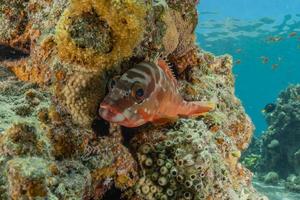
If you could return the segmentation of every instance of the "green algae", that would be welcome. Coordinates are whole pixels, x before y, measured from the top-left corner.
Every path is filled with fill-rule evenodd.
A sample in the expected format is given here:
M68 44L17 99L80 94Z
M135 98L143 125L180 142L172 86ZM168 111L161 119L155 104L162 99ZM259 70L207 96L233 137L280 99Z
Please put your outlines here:
M12 123L19 122L26 122L37 125L38 121L36 117L40 109L49 106L50 98L49 93L44 91L35 84L27 83L18 80L6 70L2 67L2 73L4 74L0 80L0 128L4 130L10 127Z

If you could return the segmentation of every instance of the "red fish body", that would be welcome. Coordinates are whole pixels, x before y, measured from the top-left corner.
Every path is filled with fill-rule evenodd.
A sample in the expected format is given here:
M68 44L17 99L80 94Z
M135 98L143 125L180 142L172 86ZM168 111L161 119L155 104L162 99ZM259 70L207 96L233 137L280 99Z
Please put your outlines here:
M101 117L108 121L114 122L127 127L136 127L144 124L148 122L159 122L164 121L167 119L174 119L182 116L187 117L191 116L192 117L198 116L210 111L214 108L214 105L210 103L197 101L189 102L185 101L178 92L176 80L173 75L167 64L164 60L158 60L157 63L146 62L142 62L126 72L117 80L113 81L109 86L110 90L108 94L100 105L99 113Z

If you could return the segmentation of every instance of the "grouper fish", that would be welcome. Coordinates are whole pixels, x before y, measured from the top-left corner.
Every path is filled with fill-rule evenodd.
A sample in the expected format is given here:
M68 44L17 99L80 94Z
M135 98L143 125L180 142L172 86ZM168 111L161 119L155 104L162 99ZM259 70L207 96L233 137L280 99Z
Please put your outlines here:
M99 113L102 118L108 121L113 122L126 127L137 127L149 122L161 124L165 122L171 121L180 117L195 117L208 112L214 109L214 104L209 102L197 101L187 101L183 99L178 90L178 86L177 81L167 63L164 59L157 59L157 62L148 62L144 61L137 64L119 77L111 80L108 86L109 92L100 105Z

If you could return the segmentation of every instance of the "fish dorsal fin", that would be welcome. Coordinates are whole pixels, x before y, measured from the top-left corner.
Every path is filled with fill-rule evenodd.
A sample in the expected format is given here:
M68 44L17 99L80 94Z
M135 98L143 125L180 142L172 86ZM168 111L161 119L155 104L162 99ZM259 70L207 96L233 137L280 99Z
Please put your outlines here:
M170 66L166 60L167 59L164 59L161 57L157 59L157 64L165 73L168 78L170 78L170 81L171 79L176 86L178 84L175 76Z

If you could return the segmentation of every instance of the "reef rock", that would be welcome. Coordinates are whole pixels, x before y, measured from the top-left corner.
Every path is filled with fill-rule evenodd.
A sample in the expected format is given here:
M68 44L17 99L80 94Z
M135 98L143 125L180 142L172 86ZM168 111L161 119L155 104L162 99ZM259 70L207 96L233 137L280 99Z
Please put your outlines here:
M276 185L278 183L279 179L279 177L277 173L275 172L269 172L269 173L265 175L264 180L265 183L270 184Z
M241 152L247 148L253 132L253 125L234 93L234 77L232 73L232 58L228 55L217 57L200 49L195 44L194 30L197 24L196 0L181 1L173 0L146 1L132 0L58 0L46 1L26 0L0 1L0 43L23 52L26 56L2 61L1 64L15 74L0 73L0 95L1 100L0 133L0 185L0 199L51 199L64 200L71 199L119 199L123 198L132 200L171 199L214 199L265 199L251 187L251 173L239 163ZM159 126L148 124L141 127L129 129L106 122L98 117L98 107L106 93L108 80L115 76L120 75L140 61L154 59L159 55L166 57L177 72L178 86L182 96L188 101L197 100L211 100L217 105L215 110L203 116L192 119L180 119L173 123Z

